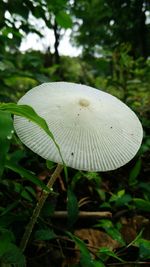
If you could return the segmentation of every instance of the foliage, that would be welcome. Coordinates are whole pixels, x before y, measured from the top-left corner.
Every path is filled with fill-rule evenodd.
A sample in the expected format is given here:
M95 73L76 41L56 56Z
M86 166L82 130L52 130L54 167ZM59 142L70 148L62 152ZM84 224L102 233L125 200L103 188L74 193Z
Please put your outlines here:
M149 27L146 22L146 12L149 11L149 1L141 0L135 0L131 1L125 0L122 1L118 0L113 1L111 0L105 0L96 1L92 0L83 1L85 0L74 1L73 13L74 11L76 18L80 19L81 23L79 24L79 28L76 32L76 40L78 44L83 46L85 54L88 56L88 54L92 55L101 54L103 49L112 50L119 46L117 44L125 43L129 43L132 48L131 54L136 58L141 56L145 58L149 57L149 38L150 34Z
M1 182L1 187L5 189L1 195L1 213L0 226L7 230L9 226L11 234L16 236L17 241L8 241L7 246L7 250L3 247L4 252L1 257L1 261L4 263L9 259L7 263L16 264L24 264L24 257L18 249L18 240L19 240L25 224L29 217L29 211L23 208L30 204L33 208L36 198L36 192L32 184L33 183L44 188L44 184L36 178L34 173L38 174L37 169L33 166L37 166L38 158L34 158L33 154L24 148L15 135L13 135L13 130L11 117L2 109L6 110L10 107L12 113L12 109L17 107L13 104L1 104L1 124L3 129L1 133L1 154L6 160L1 162L4 171ZM95 197L96 205L101 210L107 209L113 212L115 216L124 209L126 213L142 213L145 217L150 210L150 204L149 193L150 189L146 179L147 175L144 170L143 161L149 148L148 143L149 138L148 133L148 120L146 117L145 139L143 146L136 161L127 167L128 171L123 170L119 171L114 174L101 175L92 173L88 173L76 172L72 179L67 191L68 203L66 208L68 209L68 223L69 229L73 227L77 219L78 209L78 200L87 197L92 204ZM81 263L84 267L86 259L86 266L104 266L109 260L113 258L117 261L122 261L125 259L120 256L122 251L114 252L104 248L99 249L98 260L92 260L88 251L83 243L70 235L70 238L78 244L81 251ZM118 241L123 246L127 246L126 242L122 236L122 223L119 217L114 222L107 220L102 220L95 226L102 229L114 239ZM43 219L38 226L34 237L37 242L44 242L56 240L57 236L54 232L54 228L45 228L44 221L48 221L43 213ZM136 246L139 250L138 258L142 260L148 260L149 256L149 242L143 237L140 242L136 242ZM14 225L19 223L21 226L20 231L14 230ZM43 162L40 168L41 171L47 167ZM12 196L14 200L12 204L7 195ZM121 182L118 182L120 175L123 177ZM23 180L18 181L18 176L23 177ZM87 188L84 192L77 188ZM15 256L11 257L10 248ZM107 183L112 183L112 185L108 187ZM64 208L58 200L60 207ZM138 110L133 101L133 106ZM91 204L92 209L95 209L93 205ZM131 230L136 226L132 225ZM38 118L38 123L41 121ZM86 200L84 204L86 207ZM28 171L29 168L32 172Z

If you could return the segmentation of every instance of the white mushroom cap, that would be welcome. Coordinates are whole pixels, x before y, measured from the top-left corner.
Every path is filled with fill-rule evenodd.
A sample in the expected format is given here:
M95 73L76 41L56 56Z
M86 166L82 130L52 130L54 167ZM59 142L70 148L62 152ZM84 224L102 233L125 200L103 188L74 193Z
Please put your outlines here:
M52 83L45 83L30 90L19 100L18 104L26 104L31 106L39 115L45 119L59 146L64 160L67 166L80 170L95 171L105 171L117 169L131 160L137 152L141 144L143 133L141 123L133 111L122 102L112 95L85 85L63 82L56 82ZM14 121L14 126L17 133L22 142L33 151L42 157L57 163L61 163L61 159L58 151L55 145L48 135L37 125L22 117L15 116Z

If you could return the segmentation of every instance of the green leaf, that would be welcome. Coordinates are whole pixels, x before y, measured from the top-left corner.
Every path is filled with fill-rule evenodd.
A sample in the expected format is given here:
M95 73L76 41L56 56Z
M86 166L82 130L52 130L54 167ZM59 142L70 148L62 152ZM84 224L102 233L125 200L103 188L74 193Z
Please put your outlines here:
M104 258L108 256L109 258L110 256L120 261L121 262L125 262L120 258L112 251L108 248L107 247L104 247L100 248L98 252L99 256L103 258L104 255Z
M34 201L33 200L33 199L30 194L26 189L27 188L22 185L22 184L15 182L13 183L14 187L14 191L20 194L21 197L29 201L30 202Z
M19 203L19 201L17 200L15 201L14 201L6 207L4 209L0 215L1 216L3 216L9 212L13 209L17 207Z
M114 194L110 197L109 202L116 202L124 196L125 192L124 188L123 190L118 191L117 194Z
M78 203L77 198L73 191L70 187L68 187L67 192L67 203L68 219L68 225L71 226L76 222L78 215L79 210L78 209Z
M13 62L6 60L4 60L0 62L0 71L9 71L13 69L15 69L15 67L13 63Z
M31 172L22 167L17 164L15 164L15 163L8 160L7 160L5 164L5 168L9 169L17 173L22 177L30 181L36 185L47 191L50 191L46 185Z
M92 180L95 184L95 188L96 186L99 190L99 187L101 187L102 179L103 178L101 178L99 173L92 172L88 172L84 173L82 171L83 176L86 177L90 182Z
M2 176L4 168L6 157L7 154L9 149L10 143L11 138L13 133L13 127L12 120L10 114L9 114L5 112L0 111L0 177Z
M133 198L133 201L137 209L142 210L140 211L150 212L150 201L138 198Z
M58 150L60 156L62 160L62 162L64 166L65 175L66 179L68 178L66 165L63 159L59 146L55 140L55 139L47 124L45 120L36 113L33 108L27 105L18 105L14 103L7 103L9 104L0 103L0 110L6 111L11 113L15 115L24 117L35 123L46 132L51 139L52 139Z
M130 194L126 194L120 197L115 197L117 198L113 200L113 198L110 199L110 202L114 202L112 201L116 202L113 204L117 207L127 206L128 203L132 201L132 198Z
M93 263L94 267L105 267L105 266L102 261L98 260L100 261L97 260L94 260Z
M82 267L94 267L93 259L92 259L91 255L84 242L80 239L69 232L66 233L69 235L69 236L75 243L79 249L81 254L80 260Z
M100 182L101 181L101 177L100 177L99 173L93 172L86 172L88 173L83 173L84 176L89 180L98 180Z
M106 232L109 235L115 240L116 240L121 244L125 245L125 243L120 232L119 232L117 228L115 228L115 227L111 221L106 219L102 219L97 225L96 223L96 227L99 226L97 227L102 227Z
M0 228L0 257L2 257L5 252L6 252L8 247L12 240L13 242L14 238L14 237L12 232L6 229L2 228Z
M138 185L140 189L141 187L142 192L146 191L146 192L150 193L150 182L146 182L148 181L144 182L140 182ZM149 193L149 195L150 195L150 194Z
M129 185L132 186L136 185L137 183L137 178L140 172L142 164L141 159L139 159L134 166L131 171L129 175Z
M7 86L12 88L13 87L17 87L20 91L23 87L24 89L25 90L29 90L29 88L31 88L37 85L38 83L35 79L28 77L16 75L16 76L15 75L11 76L10 76L4 79L5 86L6 84Z
M113 239L119 242L120 244L125 245L125 243L120 232L119 233L118 229L114 228L105 228L105 231L108 232L106 233L112 237L112 239Z
M75 188L76 184L82 177L82 173L79 171L75 172L77 173L72 177L71 184L72 191L74 188Z
M0 110L1 110L7 111L15 115L24 117L30 120L35 123L43 129L50 137L54 142L55 144L56 142L53 135L49 129L47 124L44 119L37 114L33 109L32 107L25 105L18 105L14 103L10 103L6 104L2 103L0 105ZM58 145L56 143L56 145L58 148L59 149Z
M125 193L125 190L123 189L117 192L118 197L122 197Z
M17 267L24 267L26 266L25 262L25 258L20 248L19 248L15 245L11 243L9 244L8 245L7 249L3 255L1 261L2 259L2 262L10 264L17 264Z
M58 236L54 233L53 229L52 229L46 228L48 229L43 229L36 231L35 235L35 239L40 240L50 240L55 238Z
M104 219L100 220L98 224L95 225L98 226L105 228L109 228L113 227L113 223L109 220L107 219Z
M106 202L103 202L100 206L100 208L111 209L113 207L109 204L111 203Z
M62 10L60 12L56 14L56 21L60 27L61 26L63 28L67 29L72 27L72 21L71 16Z
M135 239L130 242L127 246L127 248L131 247L133 245L137 245L138 244L140 239L141 239L143 233L143 229L142 229L135 238Z
M55 167L55 163L51 161L47 160L46 161L46 167L51 170L52 169Z
M148 240L146 240L142 238L138 240L139 250L139 255L142 260L150 259L150 241Z
M124 206L128 204L132 199L131 195L125 193L125 190L124 189L119 191L118 190L117 194L114 194L110 197L109 202L114 202L114 205L117 207Z

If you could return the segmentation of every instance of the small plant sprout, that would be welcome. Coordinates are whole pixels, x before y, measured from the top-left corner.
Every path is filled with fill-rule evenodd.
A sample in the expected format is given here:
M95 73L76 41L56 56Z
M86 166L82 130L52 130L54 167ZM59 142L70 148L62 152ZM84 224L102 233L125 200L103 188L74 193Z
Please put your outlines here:
M53 83L46 83L36 87L27 92L18 102L19 105L30 105L36 112L40 116L45 120L56 141L61 151L61 156L56 145L43 129L36 124L23 117L17 116L14 117L14 127L19 137L23 143L33 151L42 157L51 161L59 163L47 186L51 188L62 168L62 158L67 166L80 170L89 171L108 171L116 169L124 165L134 157L141 145L143 133L142 127L140 121L132 110L122 102L112 95L85 85L63 82L55 82ZM33 215L27 227L21 243L22 250L25 249L33 227L48 194L44 192L33 213Z

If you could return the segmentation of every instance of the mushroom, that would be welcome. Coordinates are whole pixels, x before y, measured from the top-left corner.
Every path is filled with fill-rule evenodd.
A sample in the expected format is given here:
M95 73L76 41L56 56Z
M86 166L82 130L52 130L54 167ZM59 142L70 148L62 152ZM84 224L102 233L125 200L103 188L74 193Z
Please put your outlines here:
M116 169L124 165L134 157L138 150L141 144L143 133L142 127L138 118L130 108L114 96L97 89L84 85L65 82L55 82L51 83L45 83L30 90L19 100L18 104L26 104L31 106L39 115L45 119L59 146L64 160L67 166L80 170L91 171L107 171ZM33 151L44 158L54 162L61 163L61 157L54 143L44 131L37 125L23 117L15 116L14 121L14 126L17 133L22 142Z
M54 83L46 83L32 89L28 92L19 100L18 104L25 104L31 106L40 116L44 118L48 126L53 134L56 141L60 148L61 154L66 165L80 170L93 171L106 171L118 168L130 161L136 154L141 144L143 133L141 124L134 112L123 103L115 97L109 94L85 85L63 82L56 82ZM23 117L15 116L14 121L14 127L19 137L24 144L39 155L46 159L59 163L47 184L47 188L51 189L55 181L63 168L61 165L62 159L57 147L47 134L39 126ZM20 247L23 252L26 247L35 224L48 195L48 192L43 191L41 196L35 208L21 240Z

